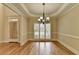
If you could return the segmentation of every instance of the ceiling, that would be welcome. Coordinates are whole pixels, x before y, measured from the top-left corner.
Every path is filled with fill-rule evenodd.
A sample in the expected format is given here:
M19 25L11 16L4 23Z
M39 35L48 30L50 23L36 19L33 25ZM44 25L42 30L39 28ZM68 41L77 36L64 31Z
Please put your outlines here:
M33 15L41 16L43 13L43 7L42 3L27 3L29 4L25 4L23 5L27 8L28 12L32 14ZM46 15L49 15L54 14L61 8L63 4L57 3L45 3L45 10L44 11Z
M18 10L19 11L24 14L26 15L27 14L31 16L37 17L42 16L43 12L43 7L42 3L17 3L11 4L13 3L7 3L9 4L4 4L10 7L11 9L12 7L12 5L16 7ZM45 3L45 10L44 11L46 16L56 16L62 13L63 12L67 11L69 9L74 5L76 5L74 3L68 4L70 3ZM14 9L14 8L13 7L13 9Z

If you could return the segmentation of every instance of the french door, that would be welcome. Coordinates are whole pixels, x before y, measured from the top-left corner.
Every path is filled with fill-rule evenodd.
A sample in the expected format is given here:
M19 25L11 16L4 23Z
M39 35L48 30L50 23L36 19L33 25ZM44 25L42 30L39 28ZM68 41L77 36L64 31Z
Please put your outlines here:
M34 23L34 39L51 39L51 27L50 23L42 24L44 23Z

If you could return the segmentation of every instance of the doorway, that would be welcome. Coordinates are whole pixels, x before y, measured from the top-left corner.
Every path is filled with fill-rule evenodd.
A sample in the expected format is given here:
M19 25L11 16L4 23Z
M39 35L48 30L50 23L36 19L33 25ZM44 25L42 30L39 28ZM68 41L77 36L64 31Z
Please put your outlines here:
M9 18L8 23L8 39L9 37L8 41L11 42L19 42L19 22L18 18Z
M49 23L44 24L42 23L34 23L34 39L51 39L51 24Z

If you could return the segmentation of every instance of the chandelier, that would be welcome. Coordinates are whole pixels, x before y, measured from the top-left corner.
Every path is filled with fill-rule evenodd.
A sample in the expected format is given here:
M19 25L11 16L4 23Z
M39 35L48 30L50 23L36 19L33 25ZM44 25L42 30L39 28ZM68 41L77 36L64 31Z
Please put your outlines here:
M45 3L42 3L43 8L43 12L42 15L38 20L39 23L44 23L42 24L49 23L49 19L51 18L47 17L46 18L45 9Z

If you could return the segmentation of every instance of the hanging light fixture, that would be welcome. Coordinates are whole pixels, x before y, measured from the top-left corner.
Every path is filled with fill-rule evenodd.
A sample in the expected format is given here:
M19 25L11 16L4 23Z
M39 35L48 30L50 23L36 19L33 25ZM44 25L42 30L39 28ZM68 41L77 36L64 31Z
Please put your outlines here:
M49 23L50 18L48 17L46 17L45 12L45 3L42 3L43 7L43 11L42 18L41 16L38 20L38 22L45 24L45 23Z

